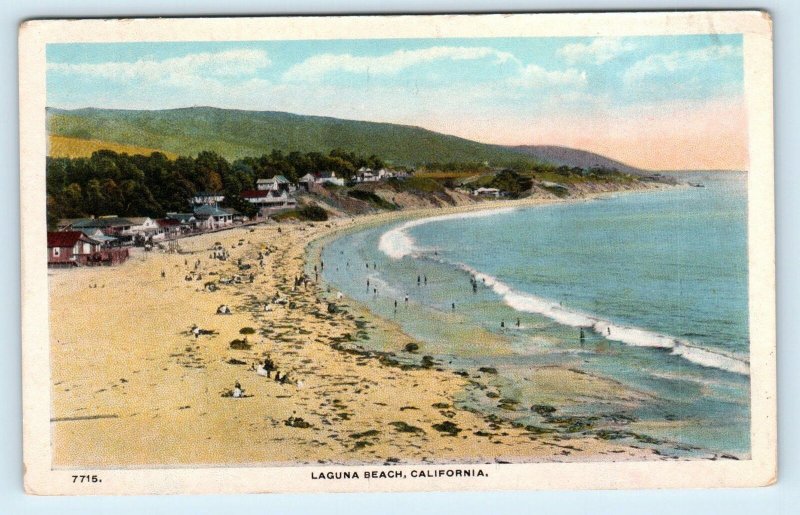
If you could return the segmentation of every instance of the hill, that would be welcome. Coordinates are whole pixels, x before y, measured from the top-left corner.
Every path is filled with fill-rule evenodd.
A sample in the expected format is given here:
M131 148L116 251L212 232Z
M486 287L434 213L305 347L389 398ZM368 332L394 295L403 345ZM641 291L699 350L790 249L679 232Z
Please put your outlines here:
M628 165L593 152L566 147L558 146L532 145L530 146L521 146L507 147L509 148L532 157L542 162L573 167L583 168L602 167L611 169L615 168L621 172L633 174L647 174L651 172Z
M431 162L488 162L495 166L537 161L534 157L504 146L484 144L411 126L266 111L248 111L202 107L192 107L157 111L119 110L90 108L74 110L47 109L48 129L51 135L87 140L95 140L158 149L180 155L195 155L204 150L214 151L230 160L247 156L258 156L273 150L328 153L337 147L364 155L373 154L394 165L419 165Z
M130 155L140 154L144 155L148 155L154 152L161 151L160 149L150 148L122 144L105 141L74 138L54 135L50 135L48 139L48 155L51 157L68 157L72 158L81 157L90 157L95 151L102 150L111 150L118 153L126 153ZM178 155L168 152L164 152L168 158L174 159Z

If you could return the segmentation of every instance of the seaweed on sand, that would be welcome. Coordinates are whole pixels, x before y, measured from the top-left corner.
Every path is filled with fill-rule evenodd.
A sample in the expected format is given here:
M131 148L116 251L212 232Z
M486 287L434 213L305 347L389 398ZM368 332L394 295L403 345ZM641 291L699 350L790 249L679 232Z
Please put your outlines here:
M425 433L425 431L419 427L413 426L401 421L396 421L388 424L394 427L396 431L403 433Z
M457 436L457 434L463 430L456 425L456 424L450 421L446 421L436 424L432 424L432 427L436 430L449 436Z

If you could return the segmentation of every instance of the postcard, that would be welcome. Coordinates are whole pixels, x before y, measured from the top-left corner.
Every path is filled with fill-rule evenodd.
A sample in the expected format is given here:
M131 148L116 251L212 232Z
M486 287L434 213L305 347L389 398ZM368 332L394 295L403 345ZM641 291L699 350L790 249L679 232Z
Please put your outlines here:
M23 404L25 488L31 494L50 495L747 487L776 482L775 304L771 20L763 11L714 12L148 19L34 20L20 26L20 103Z

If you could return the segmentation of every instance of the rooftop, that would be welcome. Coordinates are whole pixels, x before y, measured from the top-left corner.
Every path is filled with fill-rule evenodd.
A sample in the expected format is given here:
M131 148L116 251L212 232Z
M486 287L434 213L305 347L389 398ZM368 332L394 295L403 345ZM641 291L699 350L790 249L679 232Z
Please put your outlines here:
M72 247L80 240L86 241L92 243L100 243L90 238L80 231L62 231L58 232L47 232L47 244L48 248L57 247Z

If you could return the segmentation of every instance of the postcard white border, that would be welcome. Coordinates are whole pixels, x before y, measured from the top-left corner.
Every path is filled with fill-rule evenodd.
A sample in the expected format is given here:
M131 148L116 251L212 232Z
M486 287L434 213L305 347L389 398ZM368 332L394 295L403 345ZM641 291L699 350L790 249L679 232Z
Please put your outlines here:
M772 25L767 13L755 11L714 12L393 16L143 19L114 20L37 20L21 25L19 41L21 256L24 463L26 492L37 494L58 495L161 494L184 493L431 491L486 490L736 487L768 485L775 481L777 472L774 181L772 90ZM236 41L320 39L620 36L708 33L743 33L745 89L749 130L748 225L751 347L752 459L739 461L556 463L480 465L489 477L467 478L313 481L310 472L320 467L265 467L163 468L102 470L103 483L72 484L73 471L51 470L50 403L47 266L43 249L45 245L46 68L45 47L47 43L161 41ZM381 470L382 465L328 467L324 470ZM393 466L397 470L464 468L455 466Z

